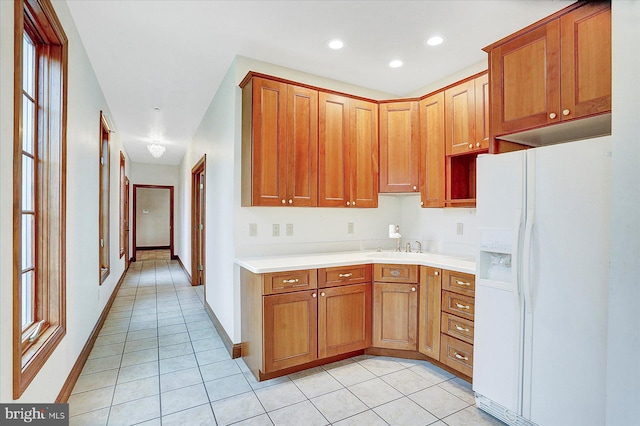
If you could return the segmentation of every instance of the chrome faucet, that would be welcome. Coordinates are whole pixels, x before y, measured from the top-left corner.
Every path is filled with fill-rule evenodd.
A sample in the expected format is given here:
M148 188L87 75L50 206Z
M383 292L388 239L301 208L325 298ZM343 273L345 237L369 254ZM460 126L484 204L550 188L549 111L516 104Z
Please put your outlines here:
M421 242L416 240L415 242L416 242L418 246L418 250L417 253L422 253L422 247Z
M411 243L409 242L407 242L405 248L405 252L412 252Z

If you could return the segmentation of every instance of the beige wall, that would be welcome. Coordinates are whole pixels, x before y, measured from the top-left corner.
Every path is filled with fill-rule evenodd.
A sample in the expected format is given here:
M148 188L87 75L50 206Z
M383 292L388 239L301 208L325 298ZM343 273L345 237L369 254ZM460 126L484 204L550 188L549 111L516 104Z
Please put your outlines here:
M170 246L170 190L161 188L137 188L136 193L136 248Z

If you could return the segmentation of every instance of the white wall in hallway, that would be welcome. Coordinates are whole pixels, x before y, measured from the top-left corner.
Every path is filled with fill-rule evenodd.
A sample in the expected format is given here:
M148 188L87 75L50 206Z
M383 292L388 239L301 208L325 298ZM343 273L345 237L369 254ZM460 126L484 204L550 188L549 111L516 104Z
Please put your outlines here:
M66 334L46 363L17 402L51 402L55 400L124 270L124 258L119 258L119 165L120 151L125 152L117 133L110 135L110 189L110 274L101 286L99 282L98 241L98 217L100 122L101 109L111 119L110 112L65 2L52 3L69 40L68 82L66 242L66 303L67 323ZM4 71L0 75L0 198L0 233L2 237L0 244L0 354L0 403L12 402L12 316L13 295L12 268L12 220L13 98L13 73ZM0 65L3 70L13 69L14 41L14 2L0 1ZM132 170L127 161L127 175Z

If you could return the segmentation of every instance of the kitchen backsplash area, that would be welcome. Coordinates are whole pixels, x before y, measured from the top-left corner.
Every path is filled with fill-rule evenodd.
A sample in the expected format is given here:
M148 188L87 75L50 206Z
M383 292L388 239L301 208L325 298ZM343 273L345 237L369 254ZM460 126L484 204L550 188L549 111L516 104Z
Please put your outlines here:
M240 218L235 223L235 257L247 257L271 255L283 255L345 251L374 250L380 247L384 250L395 250L397 240L388 238L388 224L400 225L401 246L404 251L407 242L411 242L413 251L417 250L416 240L421 242L423 251L435 252L465 256L475 256L475 247L477 236L475 209L462 208L434 209L421 209L419 195L405 195L379 194L379 208L369 209L347 208L309 208L251 207L239 209Z

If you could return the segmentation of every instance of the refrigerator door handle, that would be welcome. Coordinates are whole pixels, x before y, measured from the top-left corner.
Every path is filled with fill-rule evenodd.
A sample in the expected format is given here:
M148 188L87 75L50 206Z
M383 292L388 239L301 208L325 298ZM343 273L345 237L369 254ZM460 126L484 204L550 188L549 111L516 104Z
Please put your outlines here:
M524 242L522 262L522 278L525 300L525 309L527 313L532 312L531 283L531 263L532 241L532 236L535 219L535 209L529 209L527 212L527 218L525 228Z
M519 279L520 263L519 243L520 241L523 213L522 209L517 209L516 211L514 227L514 236L512 246L511 260L512 272L512 281L515 285L514 297L516 297L518 307L520 304L520 296L522 292L521 284Z

